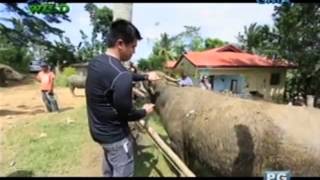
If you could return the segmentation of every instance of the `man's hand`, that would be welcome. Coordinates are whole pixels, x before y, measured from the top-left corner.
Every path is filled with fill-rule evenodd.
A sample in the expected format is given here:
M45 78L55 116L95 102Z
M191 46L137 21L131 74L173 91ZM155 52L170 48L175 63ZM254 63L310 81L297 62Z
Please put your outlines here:
M142 108L146 110L147 114L149 114L154 111L154 106L156 105L152 104L144 104Z
M139 120L139 122L142 126L146 126L146 121L144 120Z
M146 73L148 74L148 80L151 81L160 80L160 78L157 74L156 72L150 72Z

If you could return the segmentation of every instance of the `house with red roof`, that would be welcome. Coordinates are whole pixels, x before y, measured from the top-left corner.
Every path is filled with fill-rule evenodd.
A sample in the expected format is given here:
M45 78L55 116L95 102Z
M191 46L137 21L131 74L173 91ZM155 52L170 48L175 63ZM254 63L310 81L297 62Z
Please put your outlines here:
M259 94L265 98L270 100L277 97L282 97L284 90L286 74L288 69L296 68L297 66L285 60L274 60L254 54L248 53L232 45L227 45L222 47L207 50L200 52L189 52L181 56L179 60L175 62L172 68L182 70L190 76L192 77L196 85L200 78L205 75L208 76L212 85L212 90L219 92L226 91L230 91L236 94L244 94L249 93L253 95L255 94Z
M167 69L173 69L174 68L177 61L173 60L168 60L167 62L166 60L165 67Z

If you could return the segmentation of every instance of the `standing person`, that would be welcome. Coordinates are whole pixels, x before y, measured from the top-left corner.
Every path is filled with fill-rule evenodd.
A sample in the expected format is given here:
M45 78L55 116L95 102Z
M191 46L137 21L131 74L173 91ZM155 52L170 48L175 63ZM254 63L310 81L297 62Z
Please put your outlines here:
M138 73L138 70L137 69L132 62L128 62L130 63L129 66L129 70L134 73Z
M193 86L193 84L192 79L183 72L181 72L181 79L179 81L179 86L182 87L189 86Z
M55 77L54 73L50 70L48 64L44 62L42 62L41 65L41 71L37 74L36 78L40 83L40 87L42 95L42 99L46 107L48 112L52 112L59 111L59 108L56 100L54 94L54 83Z
M205 90L211 90L212 87L210 81L209 83L209 79L208 76L203 76L200 82L200 87Z
M141 110L133 107L132 100L132 81L156 80L160 79L153 71L144 75L140 75L130 72L123 66L121 62L125 62L129 60L135 51L137 45L137 41L142 39L139 30L132 24L125 20L117 20L111 24L107 40L107 49L105 54L99 55L92 59L88 66L88 71L86 85L86 95L87 109L90 133L94 141L101 145L104 153L103 164L103 176L112 177L134 176L134 160L133 139L128 125L128 121L137 121L154 111L154 104L144 104Z

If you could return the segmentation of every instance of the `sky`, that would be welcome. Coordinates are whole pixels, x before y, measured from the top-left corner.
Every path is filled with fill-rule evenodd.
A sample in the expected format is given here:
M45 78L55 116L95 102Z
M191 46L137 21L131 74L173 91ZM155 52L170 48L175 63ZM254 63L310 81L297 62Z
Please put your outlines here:
M253 23L273 25L272 12L273 14L274 5L270 4L246 3L133 3L133 24L138 28L144 39L139 42L136 52L132 58L133 62L141 58L147 58L151 53L153 42L159 38L161 33L165 32L171 35L175 35L183 31L185 25L200 27L200 35L204 38L216 38L233 43L237 43L237 36L239 32L243 32L245 26ZM77 45L81 41L80 28L90 37L92 29L90 23L89 14L84 9L84 3L68 3L70 7L70 11L68 14L72 22L65 22L53 26L55 26L65 31L65 36L69 37L73 44ZM113 3L94 3L99 7L108 6L106 7L113 8ZM1 10L0 15L4 13ZM55 38L49 37L50 40Z

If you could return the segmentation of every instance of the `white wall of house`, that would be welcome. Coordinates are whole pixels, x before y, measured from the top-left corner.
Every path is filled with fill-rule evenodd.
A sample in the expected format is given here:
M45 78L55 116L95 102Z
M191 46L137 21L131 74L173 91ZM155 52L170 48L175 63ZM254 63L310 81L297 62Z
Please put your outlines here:
M214 69L198 69L199 73L199 74L203 74L202 72L207 75L214 75L218 77L220 75L228 75L233 76L237 75L241 77L244 77L246 84L241 87L246 89L244 90L248 92L253 91L257 91L262 94L263 94L265 99L271 100L274 98L282 97L284 91L286 72L286 69L264 68L216 68ZM272 74L273 74L275 73L279 74L279 83L277 84L272 84L270 83Z
M175 70L183 70L186 74L190 76L195 80L196 80L197 76L197 70L195 66L189 61L184 58L184 59L179 62L176 67Z
M218 77L220 75L229 75L233 77L238 76L241 82L243 76L246 85L242 86L239 82L239 86L241 93L253 91L257 91L264 95L264 99L270 100L274 100L277 98L282 98L284 91L286 75L286 70L279 68L197 68L189 61L184 58L177 65L175 69L183 69L188 75L192 76L193 80L194 80L194 84L198 84L200 78L204 75L214 75ZM274 85L270 84L272 74L275 73L279 74L279 83Z

